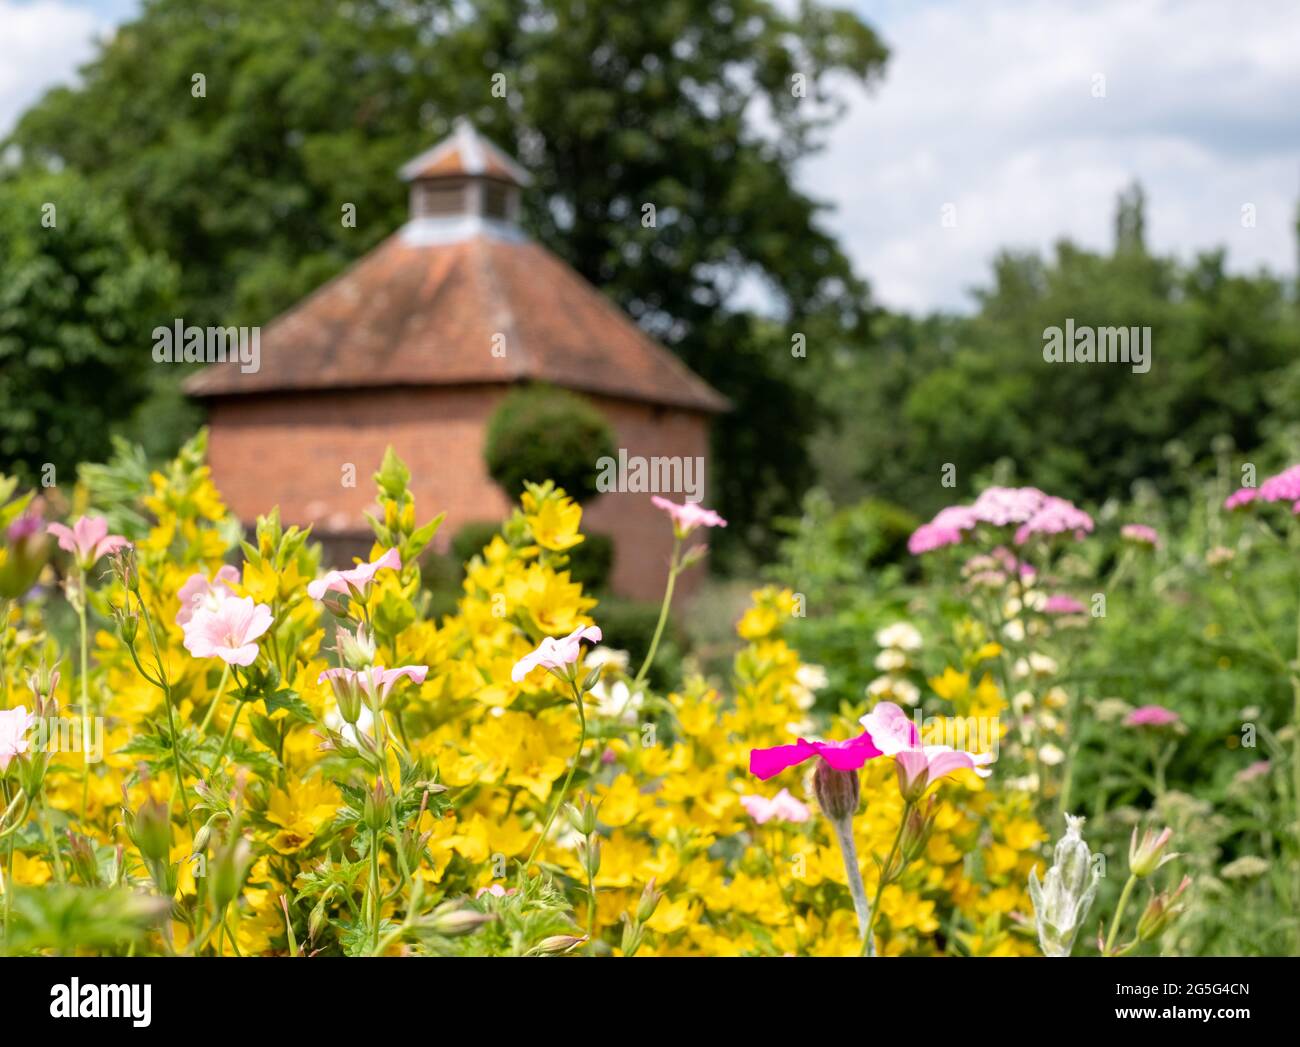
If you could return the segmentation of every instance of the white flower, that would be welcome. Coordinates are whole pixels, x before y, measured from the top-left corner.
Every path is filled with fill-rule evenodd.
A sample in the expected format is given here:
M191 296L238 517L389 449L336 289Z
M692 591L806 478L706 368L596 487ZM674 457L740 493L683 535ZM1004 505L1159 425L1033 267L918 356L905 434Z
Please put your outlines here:
M866 689L867 696L882 700L893 699L906 705L913 706L917 704L920 698L920 692L916 685L904 678L885 675L873 679Z
M598 716L608 718L621 717L622 722L635 723L644 700L644 694L640 691L632 693L625 682L619 680L607 687L602 679L591 690L588 696L596 701L596 712Z
M1025 628L1023 622L1019 619L1015 619L1007 622L1003 628L1003 632L1006 637L1013 642L1022 642L1025 637Z
M335 706L327 711L324 717L325 726L331 730L337 731L354 747L361 748L354 726L345 722ZM361 707L356 727L366 734L373 736L374 717L370 709L363 703Z
M801 665L796 672L796 678L800 685L814 692L825 688L829 683L826 671L822 666L810 663Z
M1063 709L1067 707L1069 700L1067 692L1061 686L1054 686L1048 690L1044 696L1044 704L1055 709Z
M907 657L902 651L890 648L881 651L876 657L874 661L875 668L884 672L890 672L902 669L907 666Z
M922 645L922 637L918 630L907 622L898 622L879 630L875 637L877 645L883 648L892 648L904 651L911 651L918 650Z
M625 673L629 666L630 657L628 651L602 646L597 646L588 651L584 664L590 669L611 666L621 673Z
M1024 716L1029 709L1033 706L1035 700L1033 694L1027 690L1021 690L1014 695L1012 699L1012 706L1015 713L1019 716Z
M1040 748L1038 752L1039 759L1046 765L1051 766L1059 765L1065 758L1064 752L1058 747L1052 743L1048 743Z

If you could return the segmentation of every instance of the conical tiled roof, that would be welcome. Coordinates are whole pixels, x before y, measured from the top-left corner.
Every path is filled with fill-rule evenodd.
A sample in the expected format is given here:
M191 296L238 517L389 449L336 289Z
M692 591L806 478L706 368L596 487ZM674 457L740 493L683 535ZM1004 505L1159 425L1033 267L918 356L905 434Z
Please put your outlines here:
M213 364L188 379L186 390L197 398L327 389L542 381L586 392L711 412L726 410L727 401L554 254L527 238L507 219L472 209L479 196L465 196L471 203L461 212L414 219L348 269L262 329L259 371L243 374L238 364ZM461 126L453 136L404 167L403 174L412 183L491 178L518 185L528 178L508 157Z

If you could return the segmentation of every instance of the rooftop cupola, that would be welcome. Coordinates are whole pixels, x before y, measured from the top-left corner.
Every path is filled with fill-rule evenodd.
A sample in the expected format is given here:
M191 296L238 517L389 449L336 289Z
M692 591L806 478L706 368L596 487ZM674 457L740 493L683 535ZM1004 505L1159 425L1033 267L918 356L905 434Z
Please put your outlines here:
M504 151L481 136L463 116L455 121L453 133L403 166L400 172L402 178L410 184L410 216L412 224L430 232L475 229L485 231L493 227L504 234L516 230L519 218L521 188L532 183L529 174Z

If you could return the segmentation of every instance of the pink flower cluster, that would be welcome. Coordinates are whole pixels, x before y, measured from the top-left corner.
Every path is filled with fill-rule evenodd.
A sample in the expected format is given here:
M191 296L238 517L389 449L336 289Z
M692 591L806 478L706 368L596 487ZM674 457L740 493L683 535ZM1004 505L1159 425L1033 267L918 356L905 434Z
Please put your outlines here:
M1160 544L1158 532L1150 526L1141 524L1126 524L1121 529L1121 538L1133 544L1144 545L1154 548L1158 548Z
M1034 487L1012 488L992 487L983 491L971 506L949 506L915 531L909 540L909 552L917 555L945 546L960 543L966 533L982 524L995 528L1015 527L1014 543L1021 546L1034 535L1050 536L1071 533L1078 539L1094 529L1093 519L1068 500L1048 495Z
M1224 506L1225 510L1234 510L1242 506L1257 502L1290 502L1294 513L1300 514L1300 463L1266 480L1257 488L1242 487L1225 500Z

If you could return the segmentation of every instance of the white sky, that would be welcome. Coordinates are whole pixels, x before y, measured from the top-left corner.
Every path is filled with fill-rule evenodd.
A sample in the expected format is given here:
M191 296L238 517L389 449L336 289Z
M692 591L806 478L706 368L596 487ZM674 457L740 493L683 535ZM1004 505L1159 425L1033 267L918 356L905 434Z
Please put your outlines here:
M807 192L836 206L827 219L882 303L899 309L970 308L967 288L987 281L989 258L1001 246L1046 248L1063 235L1097 249L1109 246L1115 194L1136 176L1148 191L1148 240L1155 250L1189 256L1198 248L1225 245L1232 269L1296 271L1295 210L1300 194L1300 3L1295 0L855 0L853 5L882 36L893 52L884 82L871 95L854 90L847 118L833 132L825 152L805 163L799 177ZM0 133L49 86L73 80L76 68L93 53L92 40L135 10L135 0L0 0ZM1241 209L1247 203L1256 208L1255 228L1242 228ZM945 228L940 220L945 204L955 204L956 228ZM1105 98L1093 97L1094 75L1105 76Z

